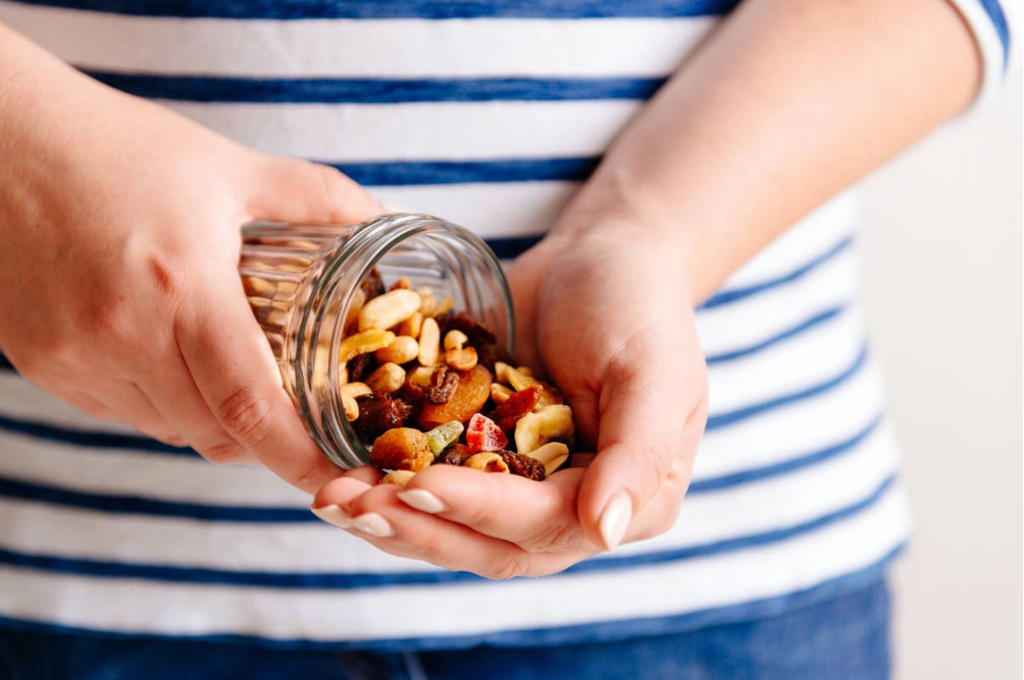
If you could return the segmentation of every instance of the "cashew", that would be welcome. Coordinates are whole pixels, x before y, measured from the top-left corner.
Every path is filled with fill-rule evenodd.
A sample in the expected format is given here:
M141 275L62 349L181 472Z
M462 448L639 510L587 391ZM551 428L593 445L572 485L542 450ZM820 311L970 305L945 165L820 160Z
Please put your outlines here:
M574 426L570 407L563 405L549 405L527 414L517 421L514 436L518 453L528 454L553 440L570 441L574 434Z
M394 341L396 336L391 331L375 330L367 330L344 338L339 345L339 361L346 362L361 354L369 353L388 346Z
M404 489L411 480L417 473L410 470L393 470L384 476L377 484L392 484Z
M465 461L464 466L487 472L510 474L510 471L507 465L499 454L491 452L481 452L471 456Z
M401 323L398 329L398 334L414 338L419 338L421 331L424 315L419 312L416 312L406 320Z
M456 349L448 350L445 354L445 361L448 366L457 370L464 371L468 371L478 364L478 355L476 351L473 347L468 347L463 349Z
M418 359L420 364L424 366L432 366L437 363L439 353L440 329L436 321L432 318L424 319L419 340L419 352Z
M491 384L491 398L496 404L500 404L507 400L513 393L513 391L507 387L496 382Z
M366 384L376 392L388 394L392 393L400 389L405 382L406 372L402 367L392 362L388 362L381 365L373 371L367 379Z
M461 350L468 341L469 340L465 333L457 329L455 329L448 332L444 337L443 346L445 350Z
M559 442L549 442L526 454L542 463L545 467L546 473L550 475L568 459L569 449L566 444Z
M354 382L343 385L340 389L340 391L343 395L347 395L353 398L363 395L372 393L372 389L365 382Z
M366 303L359 313L359 328L361 332L372 329L384 330L394 327L407 319L419 309L421 302L420 296L413 291L402 289L396 289L374 298Z
M399 335L391 345L375 352L375 357L377 361L383 363L392 362L396 364L403 364L413 360L418 356L419 350L419 346L417 340L411 336Z
M359 408L358 403L355 398L343 392L341 394L341 398L345 415L348 421L355 421L359 415Z

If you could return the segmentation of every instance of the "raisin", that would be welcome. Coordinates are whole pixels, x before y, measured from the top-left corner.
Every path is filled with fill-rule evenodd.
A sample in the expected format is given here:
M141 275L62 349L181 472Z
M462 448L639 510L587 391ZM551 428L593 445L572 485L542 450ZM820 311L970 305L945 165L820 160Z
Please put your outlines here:
M472 454L466 446L460 443L456 443L443 451L435 460L435 464L443 464L461 466Z
M374 267L363 280L360 285L365 295L365 301L368 301L386 292L384 282L378 269Z
M460 330L466 335L471 345L476 346L496 343L497 339L492 329L485 324L473 318L464 312L452 313L451 312L440 314L435 317L441 329L442 338L451 330Z
M363 382L370 372L372 368L372 353L365 353L358 355L346 363L348 370L348 382Z
M538 481L543 481L546 476L546 471L544 465L540 462L526 455L507 450L495 451L504 461L512 474L524 477Z
M457 372L442 364L436 369L432 375L432 386L426 390L426 398L433 404L444 404L448 402L457 390L459 383L459 376Z
M539 401L542 394L543 388L537 384L522 390L515 392L504 402L499 405L487 416L492 420L504 431L508 432L514 428L518 420L532 411Z
M351 423L363 442L368 444L385 432L390 429L402 426L406 418L411 415L412 409L406 402L381 394L373 393L357 396L356 401L359 407L359 417Z

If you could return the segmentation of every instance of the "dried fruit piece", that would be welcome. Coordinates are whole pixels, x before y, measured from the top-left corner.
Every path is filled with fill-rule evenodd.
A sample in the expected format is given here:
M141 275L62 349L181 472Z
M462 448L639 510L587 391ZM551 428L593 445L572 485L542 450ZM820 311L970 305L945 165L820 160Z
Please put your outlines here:
M510 470L509 466L505 461L501 455L491 452L482 452L471 455L464 463L463 466L487 472L508 474Z
M397 391L403 386L406 376L405 370L400 366L395 363L389 362L381 365L371 373L366 382L369 387L374 391L389 394Z
M566 442L571 441L574 434L574 426L570 407L563 405L549 405L522 417L516 424L514 436L518 453L528 454L551 441L557 440Z
M497 339L492 329L486 325L474 319L463 311L456 313L440 313L435 317L437 322L445 334L452 330L458 330L466 335L470 343L476 346L487 344L496 343Z
M526 455L506 450L496 451L508 467L511 473L520 476L539 481L543 481L548 474L544 464Z
M489 415L503 431L507 432L513 429L520 418L533 411L541 396L542 387L536 385L517 392L511 392L507 399L498 405Z
M370 454L371 462L381 468L392 470L409 470L417 472L426 468L433 462L434 456L429 447L426 435L422 432L413 428L397 427L386 431L374 441Z
M385 475L377 484L392 484L404 489L416 474L417 473L410 470L394 470Z
M556 470L568 459L569 453L569 449L567 445L561 442L550 442L524 455L536 460L544 466L547 474L550 475Z
M386 395L378 394L370 394L357 397L356 401L359 407L359 417L354 423L354 427L357 433L364 442L370 442L388 429L400 427L411 414L412 408L404 402Z
M402 275L398 278L391 286L389 290L393 290L402 289L409 290L412 288L412 284L411 279L407 276Z
M385 287L382 278L378 269L374 266L360 284L360 288L365 295L365 300L367 301L385 293Z
M378 350L374 355L377 361L383 363L391 362L397 364L404 364L418 357L419 347L417 340L413 337L402 335L398 335L395 339L388 347Z
M454 420L465 423L473 414L481 410L489 397L490 393L491 373L485 368L478 365L471 370L459 374L459 384L451 398L444 404L425 403L420 413L418 420L419 425L425 429L430 429L446 422Z
M450 421L434 428L426 433L428 444L432 452L436 456L440 455L444 450L457 440L464 430L463 425L457 421Z
M484 451L501 451L507 446L508 440L504 432L490 419L477 412L470 418L466 434L466 443L469 450L474 453Z
M435 464L443 464L459 466L463 465L466 460L472 455L466 446L460 443L457 443L452 446L444 450L435 461Z
M426 391L425 396L432 404L444 404L448 402L454 394L459 384L459 374L445 365L440 365L432 372L431 385Z
M377 330L367 330L343 339L339 345L339 361L347 362L360 355L367 354L388 346L393 342L396 336L391 331Z
M407 319L418 310L420 303L420 296L414 291L402 289L396 289L383 294L367 302L359 313L359 328L361 332L373 329L386 330L398 325Z
M419 352L418 359L420 364L424 366L432 366L437 363L439 352L440 330L436 321L431 318L426 318L423 322L419 339Z
M354 382L360 382L365 380L372 367L372 354L362 354L347 362L348 376L349 381Z

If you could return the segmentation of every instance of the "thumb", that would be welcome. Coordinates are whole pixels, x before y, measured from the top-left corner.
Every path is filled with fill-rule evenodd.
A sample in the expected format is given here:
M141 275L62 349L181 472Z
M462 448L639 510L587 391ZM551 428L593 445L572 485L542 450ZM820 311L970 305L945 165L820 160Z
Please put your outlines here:
M657 507L677 508L687 487L697 447L707 416L703 371L690 372L679 359L660 361L654 358L666 353L634 348L620 353L637 357L630 365L619 364L608 370L601 388L601 402L597 452L582 483L578 500L579 520L584 533L593 544L612 551L625 537L632 521L650 501L663 491L679 497ZM654 524L663 532L676 520L674 512L672 517L657 518Z
M386 212L379 202L357 183L333 167L291 158L261 155L256 162L255 176L249 185L248 212L252 218L287 222L352 224Z

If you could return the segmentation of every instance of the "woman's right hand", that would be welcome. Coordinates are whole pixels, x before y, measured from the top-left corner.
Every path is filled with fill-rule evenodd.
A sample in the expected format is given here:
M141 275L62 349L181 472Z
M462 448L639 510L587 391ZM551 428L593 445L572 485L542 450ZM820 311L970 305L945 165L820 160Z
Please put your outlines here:
M122 421L163 442L191 446L212 462L259 462L299 489L314 491L339 473L310 440L283 388L269 346L249 309L237 271L241 224L250 219L353 223L383 211L355 182L329 167L263 154L241 146L155 104L119 93L84 77L0 26L0 273L0 348L24 377L97 418Z

